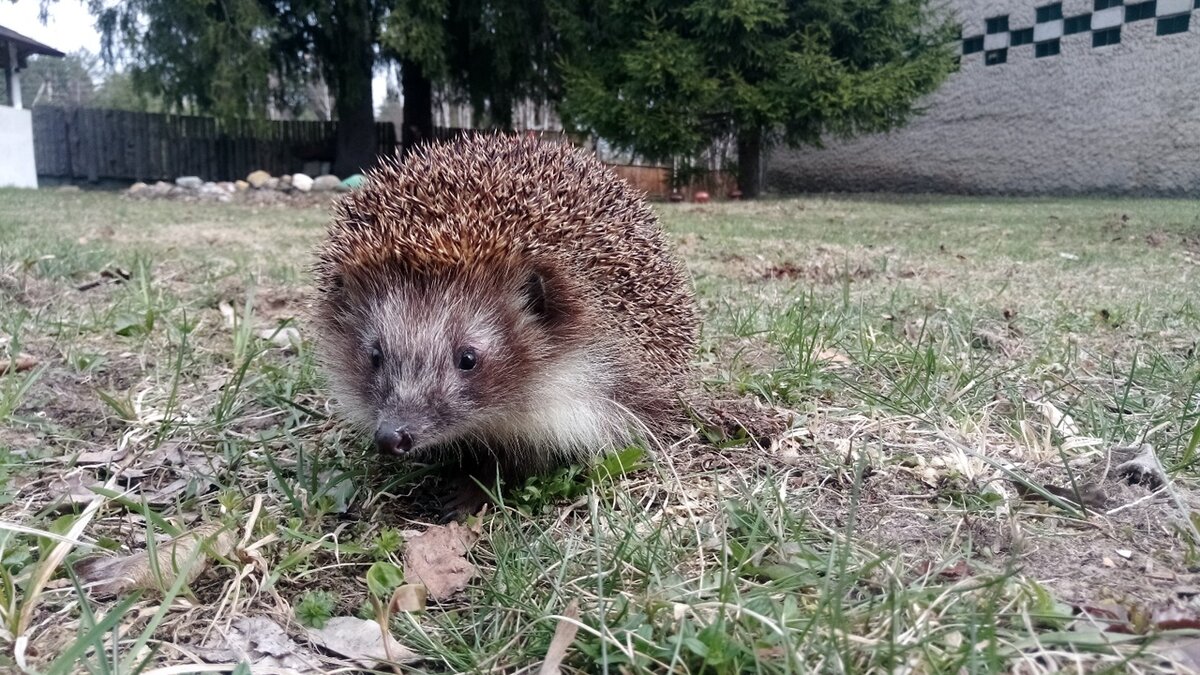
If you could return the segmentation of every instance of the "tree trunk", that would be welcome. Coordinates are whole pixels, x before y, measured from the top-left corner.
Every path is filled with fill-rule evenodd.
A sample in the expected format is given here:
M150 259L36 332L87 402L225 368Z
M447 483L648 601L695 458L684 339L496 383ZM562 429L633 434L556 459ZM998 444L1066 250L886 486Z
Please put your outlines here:
M431 81L424 74L420 66L409 60L401 60L401 85L403 101L403 126L401 136L402 148L405 155L419 144L433 138L432 93Z
M738 174L739 187L745 199L760 197L762 185L762 147L763 133L761 128L756 127L739 131L737 139Z
M346 3L337 29L341 55L332 66L336 77L332 83L336 89L337 135L333 170L336 175L345 177L366 170L374 164L377 152L372 87L374 61L371 18L365 2Z

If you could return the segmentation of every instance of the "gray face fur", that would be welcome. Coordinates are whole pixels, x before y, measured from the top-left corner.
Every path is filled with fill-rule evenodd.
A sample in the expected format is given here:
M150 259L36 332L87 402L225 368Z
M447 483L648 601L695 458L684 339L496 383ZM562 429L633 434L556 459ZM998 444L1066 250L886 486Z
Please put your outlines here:
M525 271L487 289L458 279L392 286L387 294L352 304L356 310L340 324L340 339L327 343L331 377L349 414L363 427L373 432L378 450L390 454L425 454L467 444L520 465L538 464L555 456L577 456L599 452L629 440L629 414L612 400L618 372L607 350L600 343L567 338L562 330L569 308L548 299L541 278Z
M521 349L516 343L518 331L533 339L532 316L523 314L513 294L490 306L481 297L469 298L451 283L419 287L401 287L366 308L356 336L357 378L348 383L352 400L363 424L374 430L376 443L383 452L404 454L483 434L489 419L520 405L521 388L498 386L513 376L513 364L519 362Z

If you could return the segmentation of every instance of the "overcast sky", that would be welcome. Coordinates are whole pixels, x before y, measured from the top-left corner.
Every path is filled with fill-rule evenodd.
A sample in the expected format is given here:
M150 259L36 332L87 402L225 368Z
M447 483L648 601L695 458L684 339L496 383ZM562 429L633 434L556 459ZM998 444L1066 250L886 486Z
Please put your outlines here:
M50 16L45 26L38 19L40 0L19 0L14 4L9 0L0 0L0 24L64 52L70 52L85 48L94 53L99 52L99 37L94 27L94 20L83 3L78 0L59 0L50 5Z
M0 0L0 24L61 51L69 53L83 48L95 54L99 52L100 42L94 19L81 0L59 0L50 4L50 15L45 26L37 19L41 0L18 0L15 4L8 0ZM381 72L374 77L373 90L376 108L381 104L386 93L386 76Z

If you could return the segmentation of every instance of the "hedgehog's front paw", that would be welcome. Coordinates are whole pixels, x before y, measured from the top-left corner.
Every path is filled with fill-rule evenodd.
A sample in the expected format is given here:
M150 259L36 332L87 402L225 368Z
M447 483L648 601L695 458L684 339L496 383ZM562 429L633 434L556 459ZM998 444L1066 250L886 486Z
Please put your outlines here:
M447 494L442 504L441 515L441 522L446 523L475 515L486 505L492 502L490 495L470 476L465 476L455 479L455 484Z

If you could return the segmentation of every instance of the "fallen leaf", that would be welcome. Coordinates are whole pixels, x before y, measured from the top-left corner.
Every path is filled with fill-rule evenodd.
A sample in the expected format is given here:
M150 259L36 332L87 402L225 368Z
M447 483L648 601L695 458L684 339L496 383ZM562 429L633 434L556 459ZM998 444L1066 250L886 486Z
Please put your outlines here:
M1132 556L1132 551L1127 549L1118 549L1114 551L1118 555L1126 559L1130 559Z
M318 644L349 659L366 668L373 668L381 662L398 663L409 663L420 660L420 656L398 642L390 633L384 634L379 623L354 617L333 617L320 629L307 629L309 637Z
M971 569L965 559L959 559L953 566L943 569L938 573L938 577L948 580L959 580L967 577L971 575Z
M574 640L579 628L578 622L579 610L578 600L572 600L564 611L558 622L544 661L538 675L558 675L567 650Z
M218 305L218 308L223 317L226 328L233 328L236 323L236 314L231 304L225 301L221 301Z
M205 645L192 648L200 657L211 663L227 663L248 662L254 672L268 672L275 669L295 673L317 673L326 671L317 655L290 638L281 626L267 617L238 617L227 631L221 631L208 640Z
M1159 643L1162 650L1157 655L1170 661L1184 672L1200 672L1200 639L1191 638L1178 641L1173 643L1169 642Z
M31 369L38 365L39 361L35 357L23 353L18 355L15 359L0 359L0 376L13 372L23 372Z
M58 508L76 506L89 503L97 496L92 487L102 487L103 483L95 478L90 471L80 469L52 479L49 485L51 493L59 496L56 504Z
M401 611L406 612L413 612L422 611L426 608L427 590L422 584L404 584L395 589L390 602L390 611L395 612Z
M279 328L264 329L259 332L259 337L274 344L278 347L285 349L297 349L301 344L301 338L299 330L291 326L287 326Z
M175 583L177 573L186 569L188 583L192 582L208 568L212 556L228 557L232 552L237 538L235 532L220 524L211 522L156 546L157 564L152 566L148 550L122 556L85 558L74 564L74 570L83 584L90 586L95 593L102 595L118 595L137 589L167 590Z
M480 536L477 532L452 521L448 526L439 525L433 526L407 543L403 554L404 578L411 582L419 582L426 587L430 599L441 601L462 590L477 573L475 566L464 557Z
M115 448L105 449L107 450L95 451L85 451L76 456L76 464L81 465L87 465L98 464L102 465L114 463L124 458L127 453L127 449Z
M1057 431L1063 436L1067 438L1078 436L1080 432L1072 417L1062 412L1054 405L1048 401L1031 401L1038 409L1041 414L1045 417L1051 428Z
M840 364L848 364L852 362L848 356L834 349L823 349L814 357L818 361Z
M1166 483L1168 479L1152 445L1146 443L1141 446L1137 455L1132 459L1116 466L1116 474L1132 484L1140 484L1155 490Z

